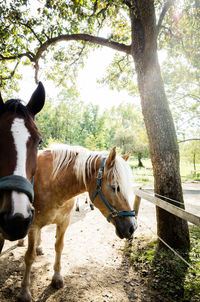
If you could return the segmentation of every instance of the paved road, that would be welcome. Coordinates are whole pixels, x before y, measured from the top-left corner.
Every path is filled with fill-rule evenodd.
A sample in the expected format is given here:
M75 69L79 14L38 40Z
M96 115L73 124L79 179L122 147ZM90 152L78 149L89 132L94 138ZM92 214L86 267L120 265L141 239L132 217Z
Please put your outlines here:
M185 182L187 183L183 183L183 191L185 203L186 209L191 212L199 216L200 216L200 182Z

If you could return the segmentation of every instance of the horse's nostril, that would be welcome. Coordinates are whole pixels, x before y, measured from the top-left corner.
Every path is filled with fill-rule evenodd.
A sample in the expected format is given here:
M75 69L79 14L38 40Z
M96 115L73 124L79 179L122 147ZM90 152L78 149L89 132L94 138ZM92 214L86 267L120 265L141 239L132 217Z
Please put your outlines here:
M134 231L134 226L132 224L129 229L129 234L132 235Z

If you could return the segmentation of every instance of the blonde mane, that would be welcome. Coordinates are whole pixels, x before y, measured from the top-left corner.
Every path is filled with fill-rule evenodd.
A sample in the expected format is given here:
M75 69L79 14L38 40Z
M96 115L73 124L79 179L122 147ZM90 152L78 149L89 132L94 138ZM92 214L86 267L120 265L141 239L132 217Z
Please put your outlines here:
M60 171L67 169L70 163L75 159L74 170L78 181L83 181L86 187L86 177L90 177L92 174L92 162L94 162L94 166L96 170L96 163L99 158L108 157L109 151L91 151L83 147L79 146L71 146L63 144L59 144L57 145L51 145L50 148L53 158L53 170L52 174L54 178L57 176ZM130 168L128 164L122 157L117 155L116 158L115 163L112 168L108 172L108 178L109 176L115 186L119 186L121 192L128 201L133 196L132 187L133 183L132 173Z

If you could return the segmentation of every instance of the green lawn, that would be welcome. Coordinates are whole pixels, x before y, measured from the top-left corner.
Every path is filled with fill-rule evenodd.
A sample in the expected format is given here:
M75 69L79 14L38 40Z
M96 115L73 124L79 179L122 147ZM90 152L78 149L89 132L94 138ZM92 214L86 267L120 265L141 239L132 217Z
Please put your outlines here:
M142 159L142 164L143 162L144 167L140 168L138 168L138 163L137 158L131 157L132 158L128 161L132 169L133 173L133 178L135 183L139 183L142 187L148 186L153 184L153 173L151 161L150 159ZM188 162L182 161L180 163L180 170L182 181L191 180L200 180L200 164L196 164L197 171L195 175L193 168L193 164Z

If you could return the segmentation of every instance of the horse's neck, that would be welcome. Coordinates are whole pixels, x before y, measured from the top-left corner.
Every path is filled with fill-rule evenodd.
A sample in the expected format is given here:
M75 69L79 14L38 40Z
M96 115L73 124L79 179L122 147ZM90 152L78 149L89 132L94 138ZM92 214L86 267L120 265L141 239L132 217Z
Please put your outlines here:
M87 189L86 185L85 185L82 177L81 177L78 179L73 169L68 169L62 173L62 175L59 180L59 186L64 190L63 193L69 198L71 198L87 191ZM65 190L65 194L64 192Z
M85 192L87 191L92 195L96 187L97 176L98 170L95 163L93 161L89 170L90 171L82 171L82 169L79 170L81 171L75 171L74 167L74 163L72 163L58 175L57 180L58 188L57 188L60 194L62 194L62 197L69 199L75 196ZM100 165L100 163L97 164Z

